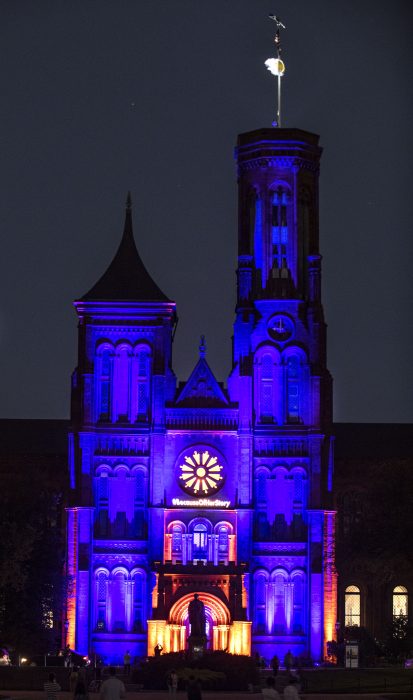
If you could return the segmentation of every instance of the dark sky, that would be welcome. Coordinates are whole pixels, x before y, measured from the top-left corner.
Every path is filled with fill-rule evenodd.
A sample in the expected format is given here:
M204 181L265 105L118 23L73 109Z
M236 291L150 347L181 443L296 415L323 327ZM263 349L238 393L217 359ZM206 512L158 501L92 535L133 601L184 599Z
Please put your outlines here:
M276 10L288 27L282 38L287 72L284 82L284 125L320 133L324 150L321 173L321 248L324 258L324 301L329 331L329 367L335 379L335 419L341 421L413 421L412 139L412 4L410 0L276 0L131 0L3 0L0 4L1 119L0 198L1 252L0 340L2 417L68 417L70 374L76 362L77 329L72 300L85 293L105 270L118 245L122 230L126 192L133 191L135 237L145 264L163 291L176 301L180 320L174 348L174 366L179 379L186 379L196 360L200 333L206 333L209 361L219 379L225 379L230 367L232 323L235 299L236 236L236 186L233 150L237 133L271 125L274 112L275 82L262 63L273 54L274 25L266 16Z

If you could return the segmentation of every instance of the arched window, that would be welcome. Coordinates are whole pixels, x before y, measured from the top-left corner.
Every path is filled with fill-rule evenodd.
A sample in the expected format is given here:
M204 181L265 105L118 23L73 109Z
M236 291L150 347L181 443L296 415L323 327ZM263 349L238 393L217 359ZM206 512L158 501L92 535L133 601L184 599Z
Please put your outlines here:
M183 529L182 525L174 524L172 527L172 541L171 545L172 557L174 564L177 560L182 562L182 555Z
M99 365L99 375L98 379L100 391L99 398L99 419L106 421L110 420L111 414L112 385L113 355L112 350L109 348L105 348L100 352Z
M299 389L300 375L300 364L298 356L290 356L287 360L287 421L290 423L297 423L300 419L300 393Z
M112 624L112 632L122 632L126 630L125 621L126 589L126 575L124 571L119 571L114 574L112 579L111 596Z
M282 573L276 573L273 579L274 599L274 634L285 634L286 622L286 611L285 607L286 589L286 576Z
M132 484L134 492L134 496L132 524L132 537L141 538L145 537L146 533L145 507L146 499L146 492L145 494L146 483L145 474L142 469L137 469L132 471Z
M255 196L255 222L254 228L252 233L254 242L254 246L253 250L255 254L255 266L257 270L262 270L263 264L263 243L262 239L263 233L263 228L262 224L263 216L263 207L262 198Z
M303 482L304 476L302 472L294 472L293 479L294 477L294 503L298 505L302 505L304 500L304 489Z
M256 490L257 504L261 506L265 505L267 501L267 487L268 471L261 469L258 473L256 479Z
M116 347L115 366L114 397L115 411L115 420L124 421L128 420L129 414L130 374L130 361L131 349L129 345L125 344Z
M148 348L141 348L138 353L137 358L137 401L136 410L137 420L145 422L148 420L149 416L150 381L150 354Z
M95 533L96 537L104 538L109 536L109 519L108 515L109 483L108 473L106 471L102 471L99 475L95 477L95 502L96 506L95 517Z
M302 575L298 574L299 575L293 575L292 579L293 585L293 634L302 634L304 627L304 581Z
M105 631L107 628L107 620L106 616L107 600L107 585L108 577L107 573L101 571L96 574L96 615L95 626L98 631Z
M145 502L145 476L142 470L139 470L134 473L135 479L135 507L139 506L143 506Z
M354 585L350 585L345 590L345 626L352 626L359 627L360 625L361 614L360 589Z
M408 618L408 592L406 587L402 586L396 586L393 590L393 618L403 617Z
M140 633L144 631L145 611L146 589L146 577L143 571L138 571L132 576L133 586L133 624L132 629L134 633Z
M266 354L262 356L261 363L261 379L260 396L261 420L266 422L272 420L273 416L273 392L274 388L273 383L273 363L271 355Z
M193 559L196 560L204 560L204 561L208 559L208 541L207 528L205 524L201 523L197 523L194 527L193 532Z
M287 218L287 193L280 185L272 196L272 242L273 264L274 268L284 268L288 267L287 260L288 229Z
M218 563L223 562L227 563L229 556L229 539L228 526L224 525L220 525L217 532L218 538Z
M268 575L264 572L258 572L254 574L254 618L253 616L255 632L258 634L266 634L266 620L267 598Z

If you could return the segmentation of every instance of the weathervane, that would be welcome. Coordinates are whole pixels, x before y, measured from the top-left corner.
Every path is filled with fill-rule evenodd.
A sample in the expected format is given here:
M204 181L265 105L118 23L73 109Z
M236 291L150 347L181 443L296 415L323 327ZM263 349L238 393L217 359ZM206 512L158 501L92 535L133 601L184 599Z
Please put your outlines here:
M270 14L268 17L276 23L276 31L274 41L276 48L276 58L270 58L265 61L265 64L267 68L272 74L278 78L277 85L277 107L276 118L272 125L276 127L281 127L281 79L285 72L285 65L281 58L281 48L280 29L286 29L285 25L281 22L280 18L275 15Z

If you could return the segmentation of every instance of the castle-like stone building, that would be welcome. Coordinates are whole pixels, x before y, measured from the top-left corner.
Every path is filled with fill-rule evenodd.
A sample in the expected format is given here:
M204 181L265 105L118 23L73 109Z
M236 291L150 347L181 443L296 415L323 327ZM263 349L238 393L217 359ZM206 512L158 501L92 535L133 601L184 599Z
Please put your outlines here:
M318 242L318 179L321 150L316 135L296 129L269 128L239 135L236 151L239 187L238 290L234 328L232 371L225 386L215 378L207 362L205 340L201 339L198 362L187 381L177 384L172 363L172 348L177 319L176 307L149 275L134 244L130 198L127 203L124 231L118 251L102 278L75 305L79 321L78 363L73 375L70 444L71 505L68 509L68 554L67 644L82 654L95 652L110 662L119 662L127 649L134 656L152 655L158 643L165 652L186 650L189 633L188 604L196 592L206 607L207 648L242 654L284 655L288 651L318 660L324 658L326 641L333 638L336 619L336 577L334 559L333 453L331 431L331 379L326 366L326 331L321 300L321 259Z

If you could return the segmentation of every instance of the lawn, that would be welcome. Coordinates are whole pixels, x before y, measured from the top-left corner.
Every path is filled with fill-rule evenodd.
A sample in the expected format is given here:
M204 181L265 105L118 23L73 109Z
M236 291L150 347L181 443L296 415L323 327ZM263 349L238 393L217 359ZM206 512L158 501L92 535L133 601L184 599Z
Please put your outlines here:
M413 669L391 668L374 669L323 669L305 670L301 672L303 691L310 693L353 692L358 693L381 692L406 692L413 691Z

